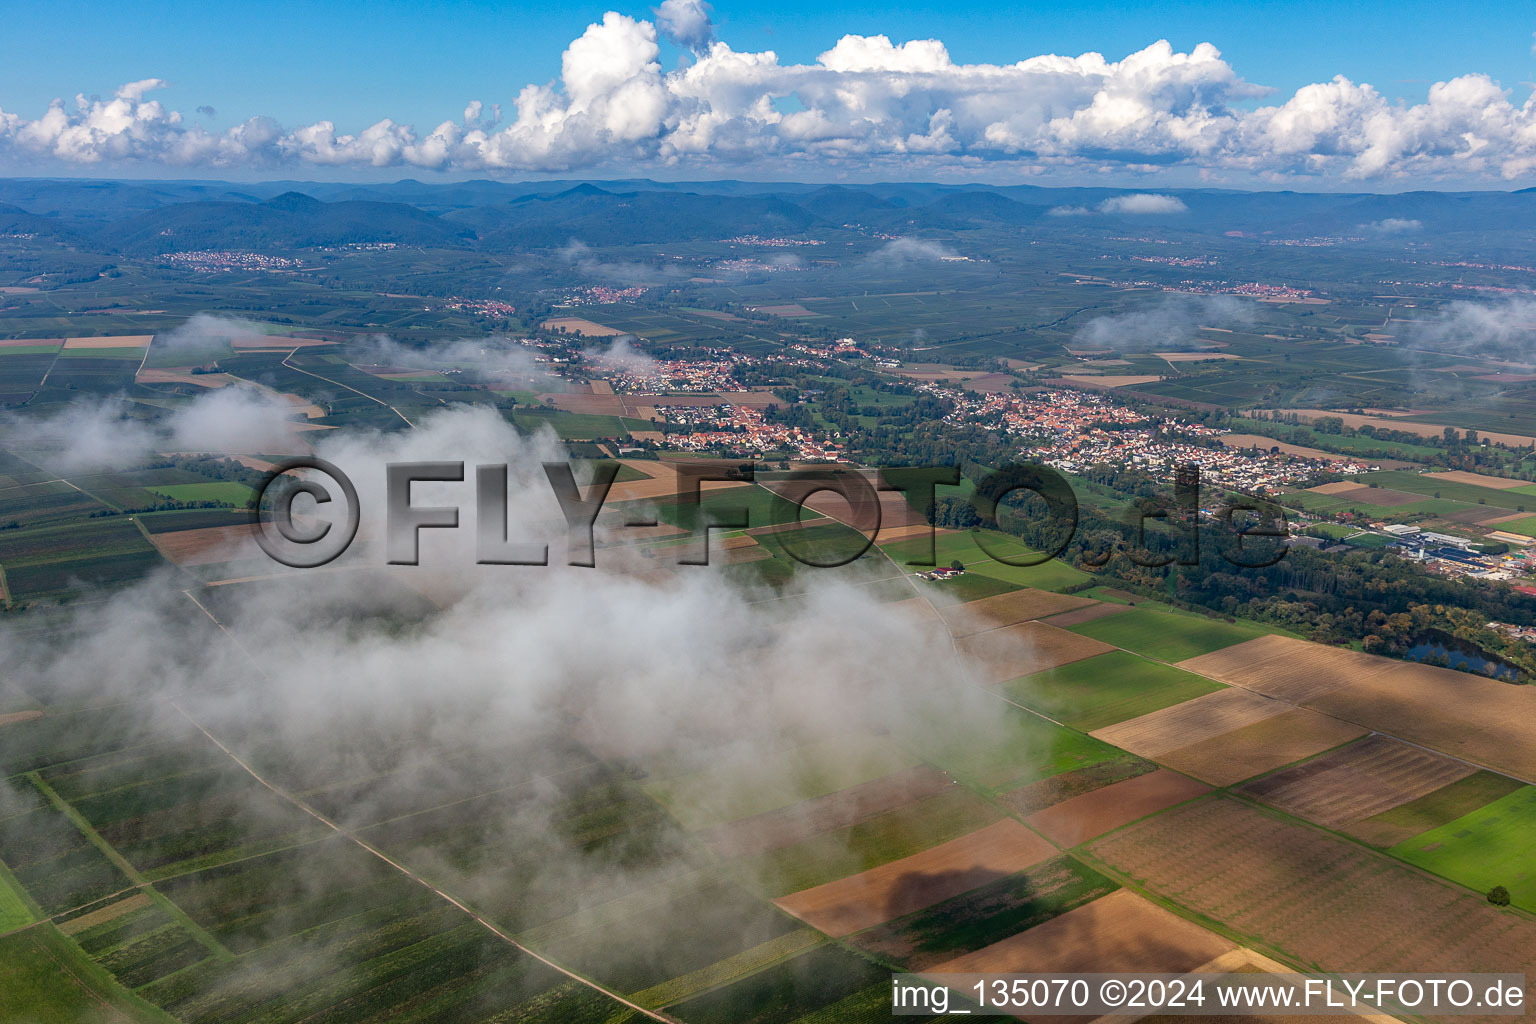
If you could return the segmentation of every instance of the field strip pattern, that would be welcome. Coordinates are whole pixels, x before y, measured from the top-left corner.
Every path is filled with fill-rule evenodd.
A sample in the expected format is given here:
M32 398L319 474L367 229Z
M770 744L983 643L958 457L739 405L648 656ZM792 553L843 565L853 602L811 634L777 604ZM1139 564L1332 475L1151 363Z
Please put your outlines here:
M1167 769L1160 770L1133 777L1071 798L1027 817L1026 822L1060 846L1072 847L1133 821L1209 792L1210 786Z
M1015 820L1007 819L905 858L775 900L776 905L829 935L840 937L897 918L1044 861L1057 853L1056 848Z
M1037 622L1025 622L978 633L955 641L957 649L974 664L983 682L992 685L1115 650L1112 645Z
M1493 908L1482 896L1432 878L1365 847L1219 794L1143 820L1088 844L1089 854L1155 893L1298 961L1331 972L1517 972L1536 976L1536 920Z
M1093 737L1143 756L1156 759L1161 755L1235 730L1289 710L1289 705L1239 688L1232 688L1219 691L1092 732Z
M1243 786L1244 793L1293 814L1330 827L1351 823L1394 808L1474 773L1476 769L1464 763L1375 734L1358 743Z
M1350 682L1359 682L1391 671L1402 662L1276 635L1262 637L1180 662L1178 667L1277 699L1299 704L1332 691Z
M1028 588L961 604L939 606L938 611L955 638L962 639L982 632L1060 613L1083 609L1097 604L1091 599Z

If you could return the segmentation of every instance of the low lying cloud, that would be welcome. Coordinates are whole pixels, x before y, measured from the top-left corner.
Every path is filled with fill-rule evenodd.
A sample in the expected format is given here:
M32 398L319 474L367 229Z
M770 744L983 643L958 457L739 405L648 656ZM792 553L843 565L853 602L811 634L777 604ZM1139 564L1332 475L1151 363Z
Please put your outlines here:
M1217 326L1229 330L1249 324L1255 319L1252 302L1225 295L1203 296L1169 293L1149 308L1092 319L1075 332L1074 343L1085 348L1108 348L1119 352L1180 351L1200 349L1198 330L1202 326Z
M1536 298L1514 297L1493 302L1457 301L1449 303L1432 319L1416 322L1396 332L1405 344L1426 348L1515 359L1530 362L1536 361Z
M1149 215L1164 215L1188 212L1187 206L1177 197L1166 195L1141 193L1113 197L1105 200L1097 206L1100 212L1110 214Z
M0 442L30 451L44 451L50 467L64 473L116 471L135 464L158 452L189 452L219 454L245 454L286 450L294 444L293 421L304 418L298 408L275 393L249 385L239 384L204 392L157 420L143 418L143 407L116 397L79 400L45 416L11 416L0 419Z
M1396 236L1416 233L1422 230L1423 224L1418 219L1398 218L1387 218L1366 224L1361 224L1358 229L1370 235L1385 236Z
M1052 207L1047 212L1050 216L1061 217L1090 216L1094 214L1145 215L1164 215L1188 212L1188 207L1177 197L1159 194L1138 193L1109 197L1092 208L1079 205Z
M286 129L268 117L253 116L220 133L195 123L149 95L166 84L156 77L125 84L110 98L58 99L36 117L0 110L0 155L78 165L135 164L263 169L299 166L411 167L454 172L545 172L646 165L707 171L765 165L922 173L1003 165L1020 174L1117 169L1138 173L1174 166L1266 180L1306 177L1350 180L1416 177L1520 179L1536 172L1536 102L1519 103L1487 74L1472 73L1434 84L1423 102L1407 105L1341 75L1268 105L1251 106L1272 91L1245 81L1209 42L1182 53L1160 40L1115 62L1098 53L1029 55L1007 64L956 64L939 39L893 42L886 36L847 35L808 64L784 64L775 51L736 51L717 34L702 0L663 0L653 22L609 11L565 48L557 81L527 84L515 97L507 124L476 100L462 114L423 132L387 117L360 131L344 131L329 119ZM660 63L663 36L693 53L694 60L667 72Z
M958 258L959 254L948 246L936 241L907 237L902 237L890 241L870 254L869 259L872 263L898 264L932 262Z

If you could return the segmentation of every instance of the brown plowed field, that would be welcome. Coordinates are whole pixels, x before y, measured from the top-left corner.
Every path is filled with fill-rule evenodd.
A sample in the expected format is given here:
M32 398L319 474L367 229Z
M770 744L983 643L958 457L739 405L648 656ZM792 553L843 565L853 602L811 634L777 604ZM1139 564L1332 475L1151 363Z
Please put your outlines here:
M1123 888L1000 942L931 968L933 973L1096 972L1180 973L1191 971L1235 948L1235 944L1182 918Z
M4 726L32 720L45 716L43 711L34 709L0 714L0 726Z
M254 539L253 527L248 525L224 526L157 534L153 538L153 543L169 560L178 565L202 565L263 556Z
M1435 473L1423 474L1425 479L1435 481L1443 481L1489 487L1496 489L1511 489L1527 485L1528 481L1461 471L1448 471Z
M1306 706L1459 757L1530 780L1536 779L1536 687L1513 685L1457 671L1379 657L1388 669L1348 684L1307 702Z
M1100 602L1075 610L1051 616L1042 620L1047 624L1063 628L1067 628L1130 610L1129 606L1107 602Z
M712 828L700 834L700 838L719 855L729 857L761 853L793 845L818 834L847 827L873 816L897 809L913 801L946 792L953 784L951 779L931 766L919 765L891 775L797 804Z
M1230 684L1293 703L1303 703L1346 684L1379 675L1405 663L1348 650L1272 635L1262 637L1180 662L1178 667Z
M1114 650L1110 645L1060 629L1034 622L1024 622L1016 625L995 629L957 641L958 650L975 661L984 682L995 684Z
M1229 785L1344 744L1366 733L1366 729L1300 708L1288 708L1281 713L1224 734L1162 753L1157 759L1174 768L1219 786Z
M1096 604L1091 599L1033 589L1024 589L966 603L940 607L939 613L951 630L953 635L958 638L1063 612L1082 609Z
M1418 494L1380 487L1373 487L1347 482L1337 482L1306 489L1311 492L1339 498L1345 501L1387 507L1395 507L1428 500L1425 495Z
M1414 800L1476 771L1469 765L1376 734L1363 741L1244 786L1242 791L1288 812L1331 827L1358 821Z
M1054 847L1016 821L1008 819L922 852L839 880L811 888L774 901L780 908L834 937L840 937L911 913L1044 861L1057 853Z
M1518 972L1536 976L1536 920L1493 908L1482 896L1432 878L1387 857L1305 825L1285 821L1229 798L1212 797L1142 820L1089 844L1091 853L1160 895L1326 972Z
M1221 690L1092 732L1092 736L1142 756L1157 759L1163 753L1230 732L1288 710L1288 705L1240 689Z
M1073 798L1029 816L1025 821L1062 847L1072 847L1136 820L1208 792L1211 787L1165 768L1157 771L1125 780Z

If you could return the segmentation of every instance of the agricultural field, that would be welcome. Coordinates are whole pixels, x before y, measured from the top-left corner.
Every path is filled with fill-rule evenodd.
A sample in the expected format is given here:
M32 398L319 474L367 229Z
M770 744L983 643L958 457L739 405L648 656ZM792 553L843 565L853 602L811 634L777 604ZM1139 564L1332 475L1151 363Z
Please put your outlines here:
M1536 911L1536 868L1531 864L1529 836L1536 821L1536 786L1524 786L1470 813L1396 845L1391 852L1402 859L1477 890L1486 891L1500 884L1508 889L1513 905Z
M1117 884L1072 857L1059 856L853 936L853 944L911 970L924 970L1023 932L1116 890Z
M1226 622L1148 602L1139 602L1127 612L1069 627L1074 632L1149 658L1172 663L1247 641L1272 631L1256 624L1244 622Z
M1123 651L1112 651L1004 683L1002 689L1009 697L1082 731L1091 731L1220 690L1221 685L1209 679Z
M1439 881L1349 841L1215 795L1148 818L1088 844L1089 864L1105 864L1155 893L1212 920L1246 940L1244 944L1329 971L1529 970L1536 948L1536 921L1491 908L1483 896ZM1417 928L1398 927L1404 914L1411 915Z
M1302 818L1333 828L1340 828L1388 812L1475 773L1473 767L1376 734L1359 742L1248 784L1239 791Z

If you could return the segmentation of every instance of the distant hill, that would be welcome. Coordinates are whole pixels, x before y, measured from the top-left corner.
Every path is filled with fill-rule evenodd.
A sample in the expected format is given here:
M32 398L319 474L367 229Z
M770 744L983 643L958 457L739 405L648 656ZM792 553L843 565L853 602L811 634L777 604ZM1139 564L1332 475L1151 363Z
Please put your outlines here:
M175 204L128 217L95 233L99 242L127 252L156 253L213 248L296 248L376 242L416 245L457 246L473 241L474 230L405 204L355 200L327 203L298 192L287 192L263 202L195 202Z
M507 204L481 207L445 214L443 219L472 227L486 247L556 247L574 241L599 246L727 238L743 234L772 235L798 235L825 222L805 209L777 197L757 196L736 197L664 192L610 192L591 184L583 184L553 195L523 197Z
M289 249L371 242L507 251L560 247L576 241L597 247L717 240L741 235L825 237L840 232L985 236L1099 237L1153 229L1165 235L1354 236L1386 242L1422 232L1440 236L1475 235L1494 243L1523 244L1536 227L1536 192L1412 192L1399 194L1256 192L1216 189L1156 189L1179 199L1185 209L1153 215L1138 214L1110 201L1145 190L1116 188L967 185L892 182L854 185L742 182L581 181L344 183L0 179L0 234L33 233L103 253L149 254L208 248Z

